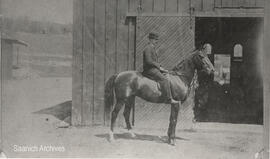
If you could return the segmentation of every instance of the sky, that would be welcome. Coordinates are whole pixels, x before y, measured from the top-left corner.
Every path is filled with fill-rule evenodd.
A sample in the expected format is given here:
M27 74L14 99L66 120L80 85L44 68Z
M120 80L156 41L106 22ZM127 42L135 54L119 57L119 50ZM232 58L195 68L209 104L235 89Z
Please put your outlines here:
M27 16L32 20L43 21L54 22L63 24L67 24L72 23L73 15L73 0L2 0L1 11L3 15L3 16L12 18L13 17L23 17Z

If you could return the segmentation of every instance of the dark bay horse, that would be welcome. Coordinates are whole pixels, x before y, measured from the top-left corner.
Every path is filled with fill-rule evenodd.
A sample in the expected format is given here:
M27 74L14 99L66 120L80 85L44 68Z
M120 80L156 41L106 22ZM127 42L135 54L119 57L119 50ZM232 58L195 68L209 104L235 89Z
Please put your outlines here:
M124 112L124 116L126 124L128 130L132 129L130 122L130 115L131 109L134 105L136 96L141 98L149 102L158 103L164 103L165 101L162 95L162 93L156 82L148 78L143 76L141 72L135 71L125 71L118 74L111 76L106 83L105 88L105 112L108 117L114 104L114 99L116 99L114 108L111 114L111 123L110 140L113 141L114 139L113 133L117 116L121 108L125 106ZM171 87L172 95L175 100L182 102L177 104L171 104L171 108L170 121L168 131L168 143L174 145L175 145L175 129L177 122L179 108L181 103L183 103L187 98L190 87L191 82L193 78L195 70L204 71L209 74L214 72L214 68L212 64L205 53L201 50L195 50L184 60L175 66L173 69L167 76L169 79ZM133 137L135 135L132 133Z

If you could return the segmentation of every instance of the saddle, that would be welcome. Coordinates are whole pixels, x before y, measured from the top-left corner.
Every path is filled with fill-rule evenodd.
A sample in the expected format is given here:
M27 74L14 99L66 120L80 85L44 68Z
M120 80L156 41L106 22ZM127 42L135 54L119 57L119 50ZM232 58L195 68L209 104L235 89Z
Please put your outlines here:
M143 72L141 72L142 75L147 78L151 80L157 84L157 88L160 90L161 90L161 86L160 86L159 82L158 82L149 75ZM171 73L163 73L168 79L168 75Z

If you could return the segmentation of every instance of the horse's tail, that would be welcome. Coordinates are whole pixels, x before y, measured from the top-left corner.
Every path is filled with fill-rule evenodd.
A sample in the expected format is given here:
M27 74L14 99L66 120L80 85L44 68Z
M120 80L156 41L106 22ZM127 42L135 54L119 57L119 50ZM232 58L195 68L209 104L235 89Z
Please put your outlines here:
M114 100L114 83L117 76L117 74L112 75L106 82L105 87L104 97L105 111L105 115L106 119L108 119L110 115L111 110L113 106Z

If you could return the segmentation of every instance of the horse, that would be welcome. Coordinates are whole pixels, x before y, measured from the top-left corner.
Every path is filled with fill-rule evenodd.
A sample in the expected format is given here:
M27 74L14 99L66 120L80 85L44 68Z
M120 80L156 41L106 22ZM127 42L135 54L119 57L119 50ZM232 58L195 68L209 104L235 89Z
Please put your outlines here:
M142 72L136 71L125 71L113 75L106 81L104 94L105 114L108 118L111 112L111 123L109 137L110 142L114 141L114 132L115 122L118 114L122 107L125 106L123 116L124 114L125 122L127 127L133 138L136 135L130 131L132 129L130 121L130 113L135 104L135 97L139 97L149 102L156 103L166 103L158 83L150 78L144 76ZM182 103L186 100L191 86L191 82L194 76L195 70L200 71L206 72L208 75L214 73L214 68L207 55L201 50L194 50L183 60L178 64L166 75L169 79L173 98L174 99L180 102L176 104L171 104L170 122L167 134L168 136L168 144L172 145L176 144L175 134L175 130L177 122L179 108ZM114 104L114 106L112 113L111 110Z

